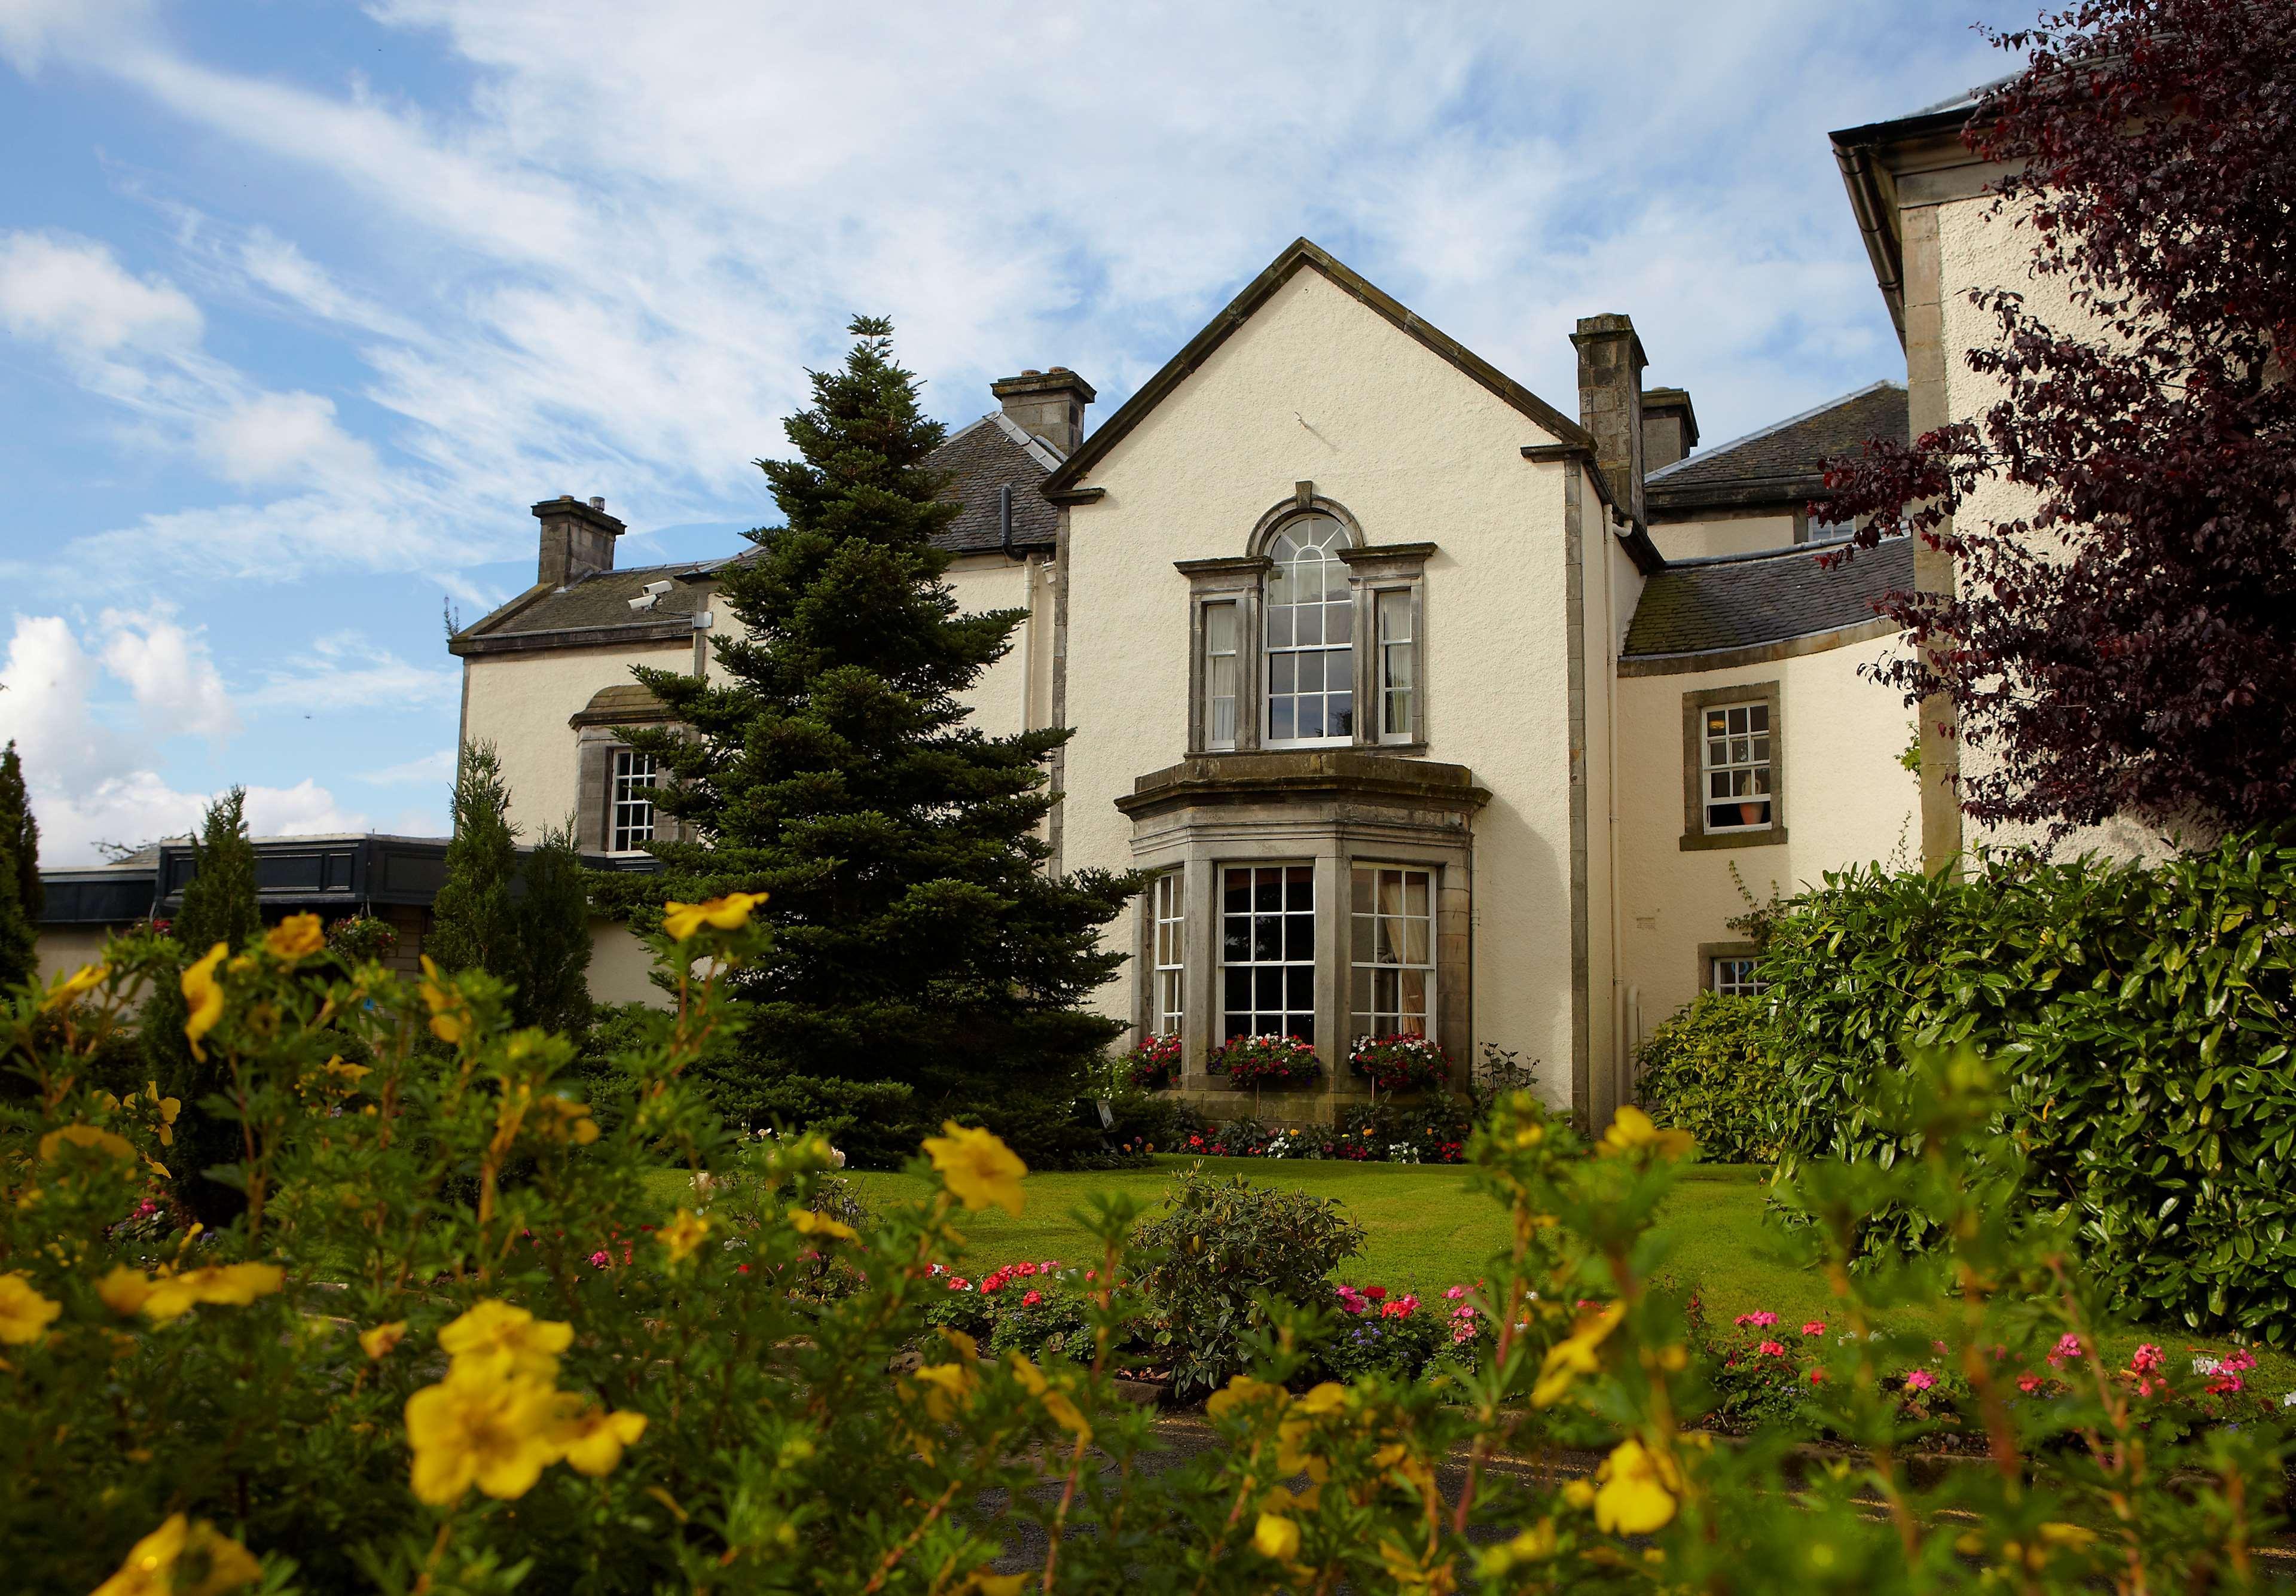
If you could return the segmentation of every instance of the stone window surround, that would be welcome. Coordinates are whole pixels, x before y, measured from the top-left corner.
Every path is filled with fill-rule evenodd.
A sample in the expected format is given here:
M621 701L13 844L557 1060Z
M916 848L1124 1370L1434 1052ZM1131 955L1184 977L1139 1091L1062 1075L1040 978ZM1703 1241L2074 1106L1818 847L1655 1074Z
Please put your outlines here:
M1683 779L1685 828L1679 841L1680 851L1689 851L1784 844L1789 840L1786 824L1782 680L1775 679L1688 692L1683 695ZM1702 714L1708 709L1721 704L1765 703L1769 710L1771 824L1764 830L1707 833L1703 822Z
M1423 566L1438 547L1431 542L1366 547L1359 522L1343 506L1315 493L1312 482L1301 481L1291 496L1266 511L1253 529L1246 555L1175 562L1176 568L1190 580L1188 753L1260 751L1266 707L1261 606L1267 576L1274 566L1265 549L1286 524L1308 515L1327 515L1338 522L1353 543L1335 552L1348 566L1353 599L1353 690L1356 711L1352 743L1324 746L1375 748L1386 753L1423 753L1428 745L1428 687L1425 668L1426 622ZM1382 736L1376 605L1380 592L1409 591L1413 618L1414 726L1408 736ZM1205 608L1222 602L1236 607L1236 736L1232 749L1210 750L1206 740Z
M672 724L668 712L651 715L624 712L612 715L611 722L579 712L570 720L577 736L577 791L576 845L584 851L611 853L613 754L628 745L618 734L618 728ZM681 840L684 828L679 822L657 811L654 841Z
M1456 782L1379 792L1381 771L1358 786L1345 774L1316 780L1314 768L1343 760L1388 765L1387 755L1337 749L1205 755L1147 778L1119 805L1134 817L1133 864L1144 871L1181 870L1185 956L1181 1090L1214 1109L1234 1107L1238 1090L1204 1066L1221 1029L1219 871L1227 865L1309 864L1314 869L1318 908L1316 980L1316 1048L1327 1074L1316 1090L1283 1092L1284 1111L1312 1118L1369 1096L1368 1085L1349 1073L1350 947L1347 913L1355 864L1430 868L1435 875L1436 1038L1463 1066L1472 1030L1472 816L1488 795L1459 769ZM1144 893L1135 920L1134 1024L1145 1036L1153 1022L1153 909ZM1454 772L1455 768L1391 761L1406 773ZM1223 765L1250 770L1231 786L1221 779Z
M1698 945L1698 989L1702 993L1714 991L1713 965L1717 958L1743 958L1755 957L1759 950L1753 942L1743 941L1702 943Z

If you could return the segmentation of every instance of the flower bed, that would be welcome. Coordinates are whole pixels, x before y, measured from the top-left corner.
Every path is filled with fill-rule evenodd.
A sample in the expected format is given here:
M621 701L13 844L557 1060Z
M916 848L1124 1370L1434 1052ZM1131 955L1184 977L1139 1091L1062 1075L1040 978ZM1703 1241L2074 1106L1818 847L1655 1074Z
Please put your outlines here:
M1392 1034L1384 1036L1357 1038L1349 1053L1349 1064L1354 1072L1369 1079L1376 1090L1389 1092L1420 1091L1445 1087L1451 1078L1450 1062L1443 1049L1428 1036L1411 1034Z
M1123 1056L1119 1066L1133 1087L1144 1090L1158 1090L1171 1087L1179 1074L1183 1058L1183 1040L1177 1033L1147 1037Z
M1342 1113L1335 1124L1264 1123L1257 1119L1205 1120L1184 1129L1172 1150L1207 1156L1329 1159L1360 1163L1456 1164L1463 1161L1473 1125L1469 1106L1453 1098L1402 1108L1385 1104Z
M1232 1038L1214 1053L1209 1067L1213 1074L1224 1074L1238 1087L1294 1087L1310 1084L1322 1076L1323 1065L1312 1044L1297 1036L1268 1034Z

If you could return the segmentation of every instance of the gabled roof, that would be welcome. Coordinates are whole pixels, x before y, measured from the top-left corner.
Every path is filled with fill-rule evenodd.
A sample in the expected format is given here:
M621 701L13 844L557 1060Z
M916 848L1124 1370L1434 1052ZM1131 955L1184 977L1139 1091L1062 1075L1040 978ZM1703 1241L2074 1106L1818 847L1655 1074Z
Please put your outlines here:
M1780 551L1670 562L1644 583L1620 656L1621 660L1711 653L1806 638L1877 621L1875 605L1885 594L1914 588L1912 537L1888 539L1831 571L1818 563L1825 546L1800 546Z
M1829 458L1856 455L1867 440L1878 438L1905 440L1908 432L1908 393L1904 385L1885 379L1646 474L1644 502L1652 514L1777 502L1799 505L1824 495L1823 463Z
M1307 238L1296 239L1168 362L1101 425L1046 482L1045 492L1055 504L1078 492L1078 485L1111 449L1300 269L1313 269L1513 407L1561 442L1593 449L1594 439L1581 426L1390 297Z

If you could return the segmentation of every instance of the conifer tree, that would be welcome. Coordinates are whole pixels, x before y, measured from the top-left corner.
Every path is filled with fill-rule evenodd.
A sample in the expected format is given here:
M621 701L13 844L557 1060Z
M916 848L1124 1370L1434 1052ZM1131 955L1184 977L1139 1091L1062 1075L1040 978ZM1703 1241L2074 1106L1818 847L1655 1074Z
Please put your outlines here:
M592 949L585 876L570 817L563 827L546 828L523 861L521 876L524 892L513 903L515 968L504 973L517 983L512 1008L520 1024L575 1033L587 1029L591 1003L586 978Z
M463 746L452 805L454 835L445 855L445 880L433 903L433 926L424 940L424 949L441 970L482 969L507 979L516 979L517 929L512 904L512 885L518 866L514 832L507 819L510 796L495 745L480 741Z
M30 978L37 969L37 924L44 905L44 893L37 868L38 836L16 746L12 739L0 753L0 990Z
M960 696L1005 652L1022 610L961 614L944 577L950 557L931 541L960 512L925 461L945 432L920 411L914 378L893 361L890 322L861 317L842 368L809 374L813 404L784 425L799 458L760 462L787 525L750 532L756 554L723 568L718 601L743 623L746 637L717 638L708 680L644 668L635 672L689 730L635 729L623 734L668 773L656 802L701 840L656 843L665 872L615 883L659 902L764 889L776 942L768 962L738 977L750 1008L742 1050L773 1101L862 1101L882 1116L889 1082L909 1087L915 1123L975 1112L1038 1160L1062 1156L1078 1067L1122 1028L1081 1005L1121 962L1096 935L1138 888L1135 878L1097 870L1053 876L1039 829L1051 807L1046 762L1070 734L1057 728L990 737L971 724Z
M195 1058L183 1032L188 1009L177 983L162 978L147 999L139 1026L148 1076L182 1104L169 1162L178 1197L201 1222L214 1227L229 1222L245 1205L242 1192L206 1177L207 1170L240 1162L245 1149L238 1121L214 1110L211 1101L232 1085L228 1069L218 1055ZM202 955L217 942L239 950L259 934L261 924L257 889L254 847L246 829L244 789L234 787L209 805L195 848L195 873L185 887L172 934L187 960Z

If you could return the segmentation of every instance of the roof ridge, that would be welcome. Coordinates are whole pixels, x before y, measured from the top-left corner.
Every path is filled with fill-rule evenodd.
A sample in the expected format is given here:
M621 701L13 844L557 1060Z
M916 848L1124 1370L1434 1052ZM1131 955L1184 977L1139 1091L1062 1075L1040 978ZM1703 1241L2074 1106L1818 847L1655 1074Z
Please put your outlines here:
M1667 562L1667 570L1693 569L1755 562L1801 555L1816 559L1827 551L1849 547L1852 539L1834 539L1786 546L1783 547L1710 555L1672 558ZM1911 534L1902 532L1882 537L1881 543L1893 542Z
M1645 473L1645 483L1659 481L1695 464L1706 464L1737 448L1824 414L1882 390L1903 390L1906 384L1884 378L1732 440Z

